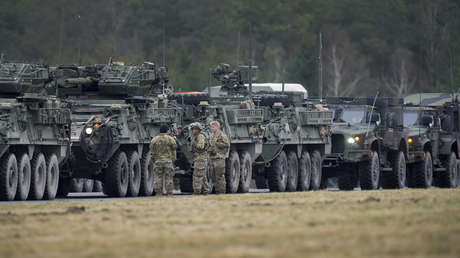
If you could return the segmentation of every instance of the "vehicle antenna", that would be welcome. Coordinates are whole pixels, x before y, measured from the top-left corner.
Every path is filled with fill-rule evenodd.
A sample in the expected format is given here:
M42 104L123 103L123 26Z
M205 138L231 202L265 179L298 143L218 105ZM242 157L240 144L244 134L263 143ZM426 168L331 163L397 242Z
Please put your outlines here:
M166 39L166 32L164 24L163 27L163 37L162 42L163 40L162 45L163 45L162 47L163 55L162 60L163 58L163 67L166 67L166 41L165 43Z
M237 43L236 61L236 65L238 66L239 65L240 49L241 42L240 40L241 34L241 30L238 30Z
M250 25L249 31L250 30L249 48L249 84L249 98L252 99L252 60L252 40L253 36L252 29L252 22Z
M322 54L322 50L323 46L322 41L322 32L319 32L319 48L318 65L319 65L318 70L318 84L319 96L320 102L322 102L323 88L323 73Z
M375 108L377 98L378 98L379 93L378 90L374 98L373 103L370 114L368 118L368 124L366 132L366 138L367 138L369 131L372 117L374 108Z
M0 56L0 63L1 65L4 61L4 53L1 53Z

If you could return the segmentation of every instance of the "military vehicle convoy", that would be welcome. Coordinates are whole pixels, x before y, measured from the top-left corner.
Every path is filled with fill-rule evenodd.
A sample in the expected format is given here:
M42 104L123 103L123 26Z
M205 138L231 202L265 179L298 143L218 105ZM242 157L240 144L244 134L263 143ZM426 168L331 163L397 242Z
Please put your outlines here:
M142 66L131 66L119 65L111 63L100 70L100 76L96 84L97 88L93 93L89 93L83 98L68 100L72 110L74 123L79 122L80 127L75 126L75 130L71 136L79 138L79 148L73 148L73 154L76 164L72 165L73 171L73 177L78 177L98 179L103 182L103 190L107 195L117 197L144 195L152 195L154 186L153 165L149 151L149 144L152 138L159 133L159 126L164 123L171 124L177 124L181 122L182 110L173 102L168 102L167 95L170 90L166 68L158 68L152 63L145 62Z
M262 188L268 187L272 191L292 191L313 189L319 189L321 180L321 166L322 156L330 151L329 129L332 122L332 112L325 110L308 102L305 98L304 92L290 92L286 91L276 92L260 89L253 91L253 82L256 78L256 67L243 66L236 70L232 70L228 64L220 64L213 71L213 77L220 82L221 86L209 88L210 96L205 94L178 94L171 96L180 103L183 98L189 102L184 104L184 124L196 121L201 122L205 127L204 131L209 133L209 122L216 120L220 122L223 129L230 138L231 148L227 162L227 193L248 192L252 178L256 180L257 185ZM179 167L186 173L181 176L181 189L185 191L191 191L191 175L193 169L192 156L187 149L187 140L190 132L184 129L178 139L181 147ZM268 87L265 83L259 87Z
M0 65L0 147L0 200L53 199L57 196L59 182L62 177L60 173L70 154L70 110L64 106L56 97L47 95L45 91L46 84L49 80L49 68L44 66L20 63L2 63Z

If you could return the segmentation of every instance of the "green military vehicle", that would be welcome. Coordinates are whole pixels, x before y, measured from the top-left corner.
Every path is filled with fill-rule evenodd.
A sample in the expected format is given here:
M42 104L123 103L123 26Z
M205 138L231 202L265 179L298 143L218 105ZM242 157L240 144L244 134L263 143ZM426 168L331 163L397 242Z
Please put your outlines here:
M63 165L69 157L70 149L70 110L62 105L59 100L46 94L45 86L49 79L48 67L38 65L19 63L7 63L1 62L0 67L0 182L0 200L27 200L54 199L58 193L58 189L65 178L60 172Z
M107 195L117 197L144 195L152 195L154 186L153 164L149 150L149 144L152 138L157 135L161 124L180 124L182 115L181 108L168 100L167 95L170 90L166 68L158 68L152 63L147 62L140 66L128 66L111 63L100 70L100 77L97 81L97 89L77 99L69 99L75 123L79 123L71 137L78 137L80 145L73 153L76 164L72 165L74 177L100 179L103 183L103 190Z
M231 70L228 64L220 64L212 72L213 77L223 84L219 88L219 94L210 96L206 93L195 93L175 94L170 97L183 105L184 113L184 126L177 138L179 147L177 164L180 169L177 174L180 179L181 191L186 192L192 192L193 156L188 149L190 134L188 125L193 122L200 122L204 127L203 132L210 136L209 122L216 120L220 122L223 131L228 135L231 145L226 167L227 193L248 192L252 178L252 170L255 159L261 154L263 133L262 124L264 117L263 109L256 108L251 100L249 92L245 84L256 77L256 73L250 74L248 67L241 67L237 70Z
M384 109L381 105L376 107L375 103L377 99L367 98L358 98L333 97L327 98L328 108L334 111L334 120L331 137L332 147L331 154L327 155L323 162L325 178L330 178L337 177L339 190L352 190L359 185L361 189L370 190L374 190L379 188L381 160L380 154L385 150L382 145L382 138L379 132L379 127L381 124L381 113Z
M450 188L457 187L459 178L458 174L459 156L458 148L460 125L459 117L460 107L457 98L450 94L430 93L420 94L412 94L405 96L404 101L403 118L404 132L406 140L407 146L405 150L406 154L401 156L401 163L405 162L407 165L406 178L402 175L398 186L402 187L405 183L410 187L427 188L433 185L446 188Z

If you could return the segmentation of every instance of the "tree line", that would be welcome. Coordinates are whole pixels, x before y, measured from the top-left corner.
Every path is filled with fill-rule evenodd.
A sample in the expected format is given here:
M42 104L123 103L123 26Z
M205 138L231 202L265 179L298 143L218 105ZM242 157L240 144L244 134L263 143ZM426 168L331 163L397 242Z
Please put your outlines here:
M259 68L259 82L300 82L310 91L310 95L318 94L320 34L322 39L322 58L324 90L324 95L373 95L377 90L391 96L414 92L457 91L460 85L460 1L456 0L278 0L223 0L219 1L207 0L75 0L2 0L0 4L0 52L4 53L7 59L53 64L80 64L105 63L110 57L129 63L138 63L148 59L160 65L166 64L169 68L172 84L179 90L202 90L209 82L209 70L218 63L224 62L236 65L246 65L251 59Z

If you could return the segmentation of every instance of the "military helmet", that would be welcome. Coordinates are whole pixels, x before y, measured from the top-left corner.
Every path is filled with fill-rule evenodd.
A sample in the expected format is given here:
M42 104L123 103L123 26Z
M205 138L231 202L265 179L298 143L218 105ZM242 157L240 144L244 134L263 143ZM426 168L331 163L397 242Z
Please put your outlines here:
M201 124L198 122L194 122L196 123L192 123L190 126L190 129L199 128L197 129L202 130L203 129Z

